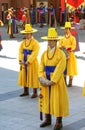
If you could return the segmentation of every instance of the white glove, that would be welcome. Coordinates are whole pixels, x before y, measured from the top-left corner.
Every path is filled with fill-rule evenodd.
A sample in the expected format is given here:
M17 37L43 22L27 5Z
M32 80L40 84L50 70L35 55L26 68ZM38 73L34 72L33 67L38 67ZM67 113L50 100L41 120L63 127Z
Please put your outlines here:
M39 80L41 85L44 86L50 86L54 84L53 82L43 77L40 77Z

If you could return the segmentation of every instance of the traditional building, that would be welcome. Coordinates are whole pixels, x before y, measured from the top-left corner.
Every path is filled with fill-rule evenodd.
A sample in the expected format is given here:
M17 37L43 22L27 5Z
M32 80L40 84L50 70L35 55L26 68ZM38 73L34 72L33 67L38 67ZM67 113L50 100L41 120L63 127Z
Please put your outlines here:
M5 20L6 14L6 10L11 7L15 7L14 8L16 11L16 13L18 9L22 7L25 7L30 8L30 5L33 4L35 8L36 7L37 7L40 2L42 2L47 6L49 6L51 2L53 4L56 11L56 15L55 13L56 17L56 20L58 20L59 14L59 10L60 4L61 6L60 0L0 0L0 20L1 18L4 23L7 21Z

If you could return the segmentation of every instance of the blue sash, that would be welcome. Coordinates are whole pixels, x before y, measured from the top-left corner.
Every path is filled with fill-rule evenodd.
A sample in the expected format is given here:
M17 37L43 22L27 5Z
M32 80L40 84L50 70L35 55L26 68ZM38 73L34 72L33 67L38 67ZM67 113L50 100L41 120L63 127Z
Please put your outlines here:
M44 70L46 73L47 80L48 78L50 81L50 73L53 72L54 72L56 66L46 66L45 65Z
M48 78L50 81L50 73L53 72L54 72L56 66L46 66L45 65L44 70L46 73L47 80ZM67 69L64 70L64 75L68 74L67 73Z
M27 59L27 55L32 53L32 50L30 50L24 49L24 60L26 63Z
M67 66L64 71L64 75L68 74L67 73Z

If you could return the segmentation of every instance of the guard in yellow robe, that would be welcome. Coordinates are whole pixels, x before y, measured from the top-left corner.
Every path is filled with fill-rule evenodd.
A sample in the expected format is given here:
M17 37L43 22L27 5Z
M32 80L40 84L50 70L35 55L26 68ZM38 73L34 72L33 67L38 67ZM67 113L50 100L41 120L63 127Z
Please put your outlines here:
M56 118L56 123L54 127L54 130L60 130L62 127L62 117L70 115L69 114L69 110L68 95L66 86L64 78L64 74L63 74L66 67L66 57L64 53L61 49L57 48L57 41L59 38L58 36L55 28L49 28L48 31L48 36L46 37L42 37L42 39L47 39L48 41L48 49L42 54L41 59L39 70L39 75L40 87L39 102L40 118L42 121L42 113L46 114L45 115L45 121L41 123L40 127L45 127L49 125L51 125L51 115L54 115Z
M32 34L33 33L37 31L36 29L32 29L31 25L30 24L26 24L25 26L25 30L22 30L21 33L26 34L26 39L24 39L21 43L19 50L19 56L20 70L19 74L18 83L19 86L23 86L24 88L24 93L23 93L19 96L24 96L29 95L28 88L33 88L33 93L31 97L33 98L37 97L37 88L39 87L38 74L38 61L37 57L39 52L39 48L40 48L38 41L35 39L34 38Z
M69 22L65 22L65 28L64 26L65 30L65 34L61 39L59 42L59 43L58 47L61 48L65 48L69 55L68 59L67 60L67 70L66 75L69 76L69 82L68 87L71 87L72 85L73 76L77 75L78 74L77 71L77 64L76 57L73 51L75 50L76 46L76 40L74 36L73 37L70 31L72 27L71 28L71 23Z

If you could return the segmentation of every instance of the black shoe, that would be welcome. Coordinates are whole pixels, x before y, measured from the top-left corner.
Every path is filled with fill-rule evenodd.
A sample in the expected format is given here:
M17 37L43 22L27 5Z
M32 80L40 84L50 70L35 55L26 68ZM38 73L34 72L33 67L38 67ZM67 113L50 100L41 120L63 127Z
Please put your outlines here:
M62 124L63 123L57 123L56 125L55 123L54 130L59 130L63 127Z
M35 93L33 93L31 97L31 98L35 98L39 96Z
M68 84L67 87L72 87L72 84Z
M41 125L40 123L40 127L45 127L51 125L51 121L44 121Z
M26 96L30 94L27 93L22 93L24 94L20 94L20 97Z

